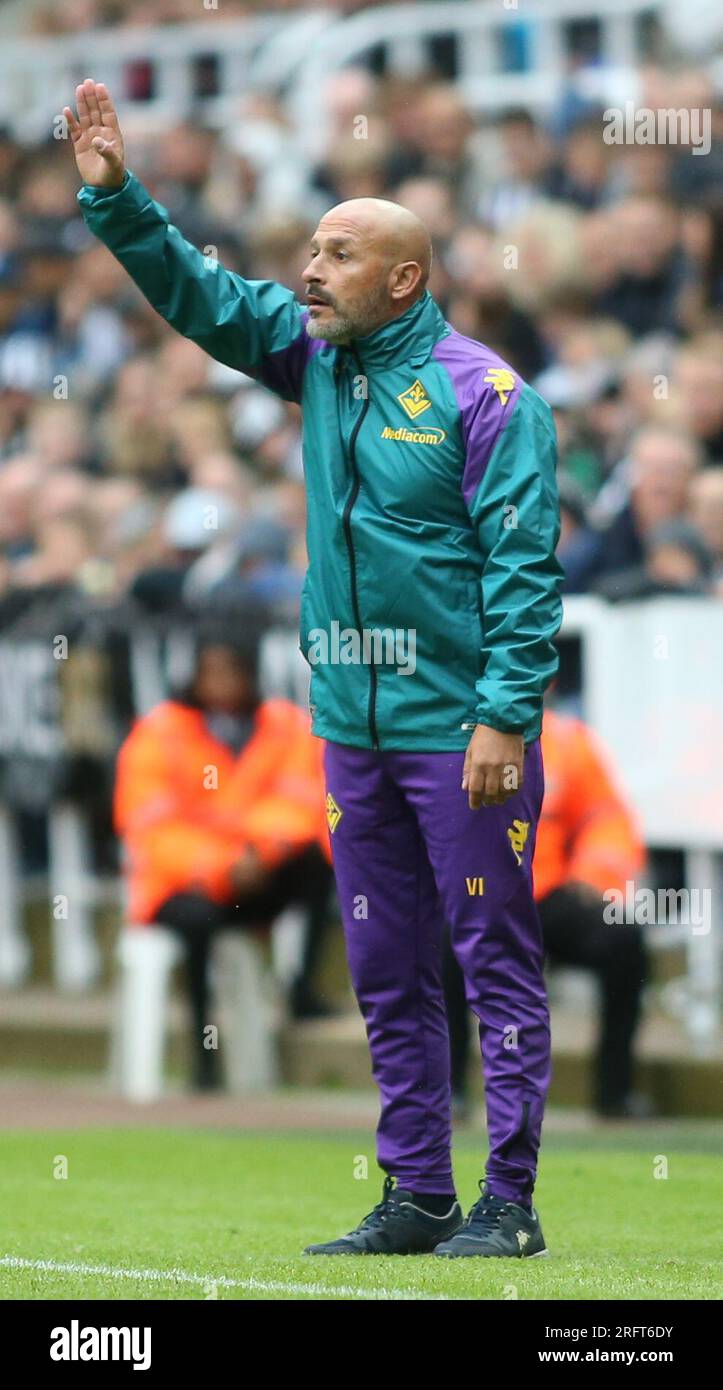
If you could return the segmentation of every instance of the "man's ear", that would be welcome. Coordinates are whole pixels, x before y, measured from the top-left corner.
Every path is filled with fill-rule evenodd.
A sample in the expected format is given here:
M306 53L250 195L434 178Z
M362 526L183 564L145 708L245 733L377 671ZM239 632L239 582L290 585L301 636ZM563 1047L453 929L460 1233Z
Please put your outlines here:
M418 263L412 261L399 264L393 269L390 279L390 295L395 300L407 298L417 290L420 284L422 273L421 268Z

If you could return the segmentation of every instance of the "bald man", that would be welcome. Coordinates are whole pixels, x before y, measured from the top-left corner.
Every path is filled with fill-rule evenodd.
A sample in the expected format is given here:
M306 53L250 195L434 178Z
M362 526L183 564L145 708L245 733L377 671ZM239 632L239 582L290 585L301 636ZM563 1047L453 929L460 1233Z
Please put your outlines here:
M185 241L124 163L120 128L106 87L89 79L77 89L77 115L65 108L83 186L78 196L86 219L167 321L222 362L249 374L303 410L309 567L301 602L300 647L311 668L312 731L325 740L327 815L352 980L366 1027L381 1104L376 1156L385 1176L381 1202L349 1234L306 1248L310 1255L418 1254L521 1258L547 1253L532 1197L549 1069L549 1030L540 924L533 901L531 863L544 785L539 741L543 691L557 668L553 639L560 622L555 434L549 409L503 360L450 328L426 289L432 253L427 230L409 210L380 199L354 199L330 210L318 223L304 275L307 306L281 285L233 275ZM451 1163L449 1047L441 974L444 917L480 1027L489 1139L486 1179L465 1221L457 1201Z

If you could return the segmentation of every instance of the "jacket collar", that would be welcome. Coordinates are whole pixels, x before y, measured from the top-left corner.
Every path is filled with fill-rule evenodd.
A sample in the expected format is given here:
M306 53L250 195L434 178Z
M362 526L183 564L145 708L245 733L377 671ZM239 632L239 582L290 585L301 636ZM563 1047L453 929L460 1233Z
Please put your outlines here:
M429 291L425 291L424 295L400 317L385 324L367 336L353 340L351 344L337 347L337 363L341 364L345 357L358 358L364 368L382 366L407 362L415 366L422 365L429 357L436 342L451 331Z

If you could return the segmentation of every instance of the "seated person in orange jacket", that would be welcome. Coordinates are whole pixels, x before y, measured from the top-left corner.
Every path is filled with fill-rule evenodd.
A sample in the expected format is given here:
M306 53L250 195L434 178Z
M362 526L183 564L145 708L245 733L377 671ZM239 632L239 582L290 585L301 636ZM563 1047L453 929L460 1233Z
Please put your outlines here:
M546 708L543 719L542 746L545 774L545 792L533 863L535 890L547 957L553 963L590 968L598 978L601 1001L600 1031L594 1066L593 1108L608 1117L634 1114L638 1102L632 1089L633 1045L640 1014L641 995L647 972L643 935L638 925L610 925L603 920L603 892L612 889L625 890L626 879L634 879L644 866L644 851L633 817L610 776L603 751L592 732L581 722ZM453 1091L464 1108L468 1031L468 1019L459 969L447 946L445 968L447 1004L450 1023Z
M256 687L256 649L212 632L198 642L194 676L183 696L165 701L136 723L119 752L114 810L116 828L124 843L131 923L139 925L161 923L177 931L185 943L193 1017L195 1084L204 1087L216 1084L216 1053L202 1046L208 1019L207 971L212 937L222 927L267 925L290 903L305 904L309 914L303 970L292 992L292 1006L297 1017L324 1010L315 1000L310 982L326 920L332 876L324 800L322 741L311 735L308 714L284 699L261 700Z

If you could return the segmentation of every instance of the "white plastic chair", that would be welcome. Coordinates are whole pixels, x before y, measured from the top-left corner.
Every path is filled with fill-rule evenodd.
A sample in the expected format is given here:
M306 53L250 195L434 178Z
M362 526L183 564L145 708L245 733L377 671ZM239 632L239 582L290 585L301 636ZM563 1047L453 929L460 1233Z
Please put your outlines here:
M117 947L118 979L111 1048L111 1077L114 1090L129 1099L148 1102L162 1096L172 970L182 955L182 947L174 931L162 926L140 927L127 926L121 929ZM214 943L211 968L211 983L216 996L219 1032L227 1090L238 1094L272 1087L278 1080L277 1046L278 1010L262 953L251 935L232 930L220 932Z
M2 888L0 895L0 986L9 988L21 986L30 975L32 960L30 947L24 928L22 914L22 902L23 888L20 869L21 860L14 814L5 806L0 804L0 881Z

